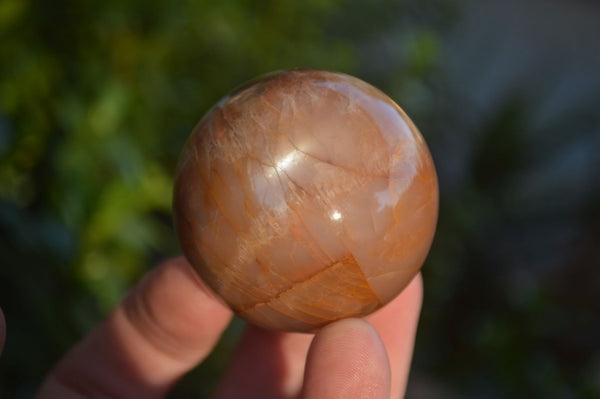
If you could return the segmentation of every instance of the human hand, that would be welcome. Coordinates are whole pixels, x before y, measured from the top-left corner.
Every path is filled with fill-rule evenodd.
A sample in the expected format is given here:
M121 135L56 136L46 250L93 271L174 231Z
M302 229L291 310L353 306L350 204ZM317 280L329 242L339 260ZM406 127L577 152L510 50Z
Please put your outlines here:
M39 399L58 398L107 397L130 398L163 398L177 380L208 356L231 319L232 312L211 294L183 257L167 261L146 276L102 324L67 354L47 377L38 394ZM235 398L398 398L404 395L422 299L422 280L419 274L400 295L382 309L364 320L358 319L341 320L322 328L316 335L269 331L249 325L215 393L216 399Z

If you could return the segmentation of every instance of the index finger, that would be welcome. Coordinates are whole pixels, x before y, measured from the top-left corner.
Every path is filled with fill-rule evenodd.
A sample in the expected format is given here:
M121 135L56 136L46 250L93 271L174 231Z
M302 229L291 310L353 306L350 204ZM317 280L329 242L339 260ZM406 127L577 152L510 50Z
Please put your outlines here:
M170 259L150 273L99 327L67 354L47 378L38 394L38 398L93 397L140 397L149 398L162 397L179 378L209 354L231 318L231 311L214 297L183 258Z

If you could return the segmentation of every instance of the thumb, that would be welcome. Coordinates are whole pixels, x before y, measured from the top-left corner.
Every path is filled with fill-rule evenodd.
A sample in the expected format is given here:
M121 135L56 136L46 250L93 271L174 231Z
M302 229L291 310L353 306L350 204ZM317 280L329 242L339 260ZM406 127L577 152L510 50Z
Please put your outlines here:
M309 349L305 373L305 379L302 398L307 399L351 398L370 399L389 399L391 382L389 360L383 343L376 330L366 321L359 319L348 319L333 323L317 333Z

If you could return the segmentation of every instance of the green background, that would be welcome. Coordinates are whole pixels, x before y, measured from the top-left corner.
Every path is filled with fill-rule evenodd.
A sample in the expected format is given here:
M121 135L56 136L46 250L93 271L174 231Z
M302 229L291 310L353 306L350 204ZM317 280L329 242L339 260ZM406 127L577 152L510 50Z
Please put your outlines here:
M0 5L0 305L5 311L8 327L7 345L0 361L0 398L31 398L44 375L60 356L107 314L139 277L163 258L180 253L172 225L171 194L177 157L193 126L218 99L243 82L265 72L295 67L323 68L353 74L383 89L409 113L429 143L440 175L441 203L438 233L424 270L426 292L408 398L600 397L600 274L600 115L599 7L592 2L440 1L140 1L37 1L1 0ZM172 398L208 396L243 326L238 319L227 332L216 353L175 388Z

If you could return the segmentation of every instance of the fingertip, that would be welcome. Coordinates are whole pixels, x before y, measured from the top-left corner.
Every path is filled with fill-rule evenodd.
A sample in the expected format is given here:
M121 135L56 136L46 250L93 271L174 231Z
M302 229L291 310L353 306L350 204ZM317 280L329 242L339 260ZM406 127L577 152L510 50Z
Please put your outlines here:
M120 308L115 311L117 317L120 311L125 315L126 323L131 324L154 346L162 352L185 363L194 364L204 359L228 324L232 316L231 310L209 289L183 257L179 257L166 260L152 271L125 300Z
M346 319L331 324L320 330L315 337L308 352L303 398L336 398L340 397L349 398L389 398L391 382L389 363L385 347L377 331L366 321L359 319Z
M203 359L213 346L205 344L216 340L228 324L232 316L231 310L209 289L183 257L179 257L166 260L150 273L126 299L123 303L122 309L128 320L138 328L155 346L179 359L191 363L195 363Z
M47 377L38 394L39 398L67 397L64 392L81 393L85 396L120 397L163 397L170 387L185 373L205 358L210 352L229 322L232 314L204 285L183 258L170 259L151 271L106 320L65 356Z

